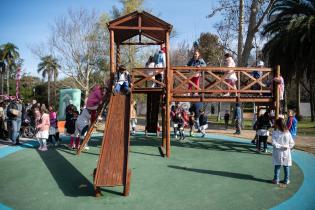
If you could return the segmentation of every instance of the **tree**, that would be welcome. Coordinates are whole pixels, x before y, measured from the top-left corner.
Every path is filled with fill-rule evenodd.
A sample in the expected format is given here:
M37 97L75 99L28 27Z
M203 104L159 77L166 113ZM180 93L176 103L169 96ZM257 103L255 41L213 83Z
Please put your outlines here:
M49 42L61 66L62 66L61 71L74 80L79 88L84 91L84 96L87 97L92 83L91 78L94 73L99 71L99 61L103 59L108 52L105 55L104 49L106 49L103 37L106 33L99 33L98 26L99 19L95 13L84 9L76 11L69 10L67 16L62 17L55 21L54 25L52 27L52 36L50 42Z
M207 64L208 65L216 66L220 66L224 53L224 49L222 45L221 45L219 41L219 37L213 34L209 33L201 33L200 36L195 44L196 44L196 46L199 50L203 58Z
M171 49L170 54L171 54L170 59L171 57L171 65L174 66L183 66L187 65L188 60L189 62L190 56L190 50L191 52L189 45L186 41L181 41L183 42L178 43L176 47Z
M6 74L7 86L6 90L6 94L9 95L9 87L10 73L18 66L16 65L20 55L19 54L18 49L14 44L10 43L6 43L0 47L2 51L2 59L5 63L6 69L5 67Z
M233 40L237 37L239 38L239 42L242 42L242 43L238 43L238 54L241 52L241 55L238 55L238 66L247 66L251 51L253 48L253 43L255 36L261 27L275 0L254 0L250 1L236 0L220 0L217 7L214 8L206 18L210 18L219 13L225 18L222 21L216 25L219 35L223 35L222 40L223 43L228 44L225 47L236 54ZM244 27L248 26L247 27L246 34L239 34L243 29L242 19L244 22ZM245 44L242 40L243 35L245 38ZM241 8L244 2L244 11ZM244 12L244 18L241 17ZM235 7L235 5L239 5L239 7ZM243 48L241 51L241 46Z
M0 49L0 72L1 80L0 78L1 84L1 95L3 95L4 87L4 75L6 66L5 63L3 56L3 51L4 50Z
M264 28L263 34L271 37L264 47L263 52L268 58L271 64L279 63L285 71L282 71L283 76L290 81L295 78L297 94L297 114L300 115L300 109L299 105L300 101L300 84L305 73L308 79L314 78L315 70L315 63L314 59L315 53L315 0L307 0L303 1L299 0L277 0L271 10L269 16L269 23ZM311 105L311 109L313 109L313 105ZM309 95L312 96L313 92ZM314 88L310 88L311 91Z
M60 69L57 59L50 55L41 58L41 62L38 65L38 73L42 73L42 77L45 79L47 74L48 80L48 85L47 89L48 95L47 101L49 106L51 103L50 99L51 95L50 90L50 85L52 77L54 78L54 80L55 82L58 75L58 69Z

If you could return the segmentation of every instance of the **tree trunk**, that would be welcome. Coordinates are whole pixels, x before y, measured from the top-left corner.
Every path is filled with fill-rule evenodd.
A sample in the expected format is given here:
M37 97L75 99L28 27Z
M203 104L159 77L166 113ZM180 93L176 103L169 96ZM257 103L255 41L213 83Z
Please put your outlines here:
M4 93L4 75L5 74L1 73L1 95L5 94Z
M288 111L287 103L288 105L287 100L287 88L285 87L287 87L285 84L284 97L284 101L283 110L284 108L283 112L285 113L289 112Z
M48 80L47 84L48 82L48 88L47 90L48 96L47 98L48 106L52 105L50 103L51 99L50 101L51 97L50 99L51 93L50 94L51 90L50 88L51 78L51 72L48 72Z
M314 103L314 99L313 84L312 84L313 82L311 78L309 82L310 92L310 101L311 117L311 122L314 122L315 119L314 114L314 105L315 107Z
M260 8L259 7L260 3L259 5L258 0L253 0L251 5L251 9L248 27L246 40L244 46L244 48L242 54L241 61L238 63L242 66L246 66L248 65L248 61L250 54L251 51L253 47L253 42L255 35L257 31L256 27L257 21L256 22L257 16L257 14Z
M9 69L11 68L7 69L6 74L6 78L7 76L6 81L6 87L7 85L6 89L6 93L9 97L10 93L9 88Z
M221 102L218 102L218 109L217 122L220 122L220 117L221 119L220 115L221 107Z
M54 91L53 89L54 93L54 105L55 109L57 105L57 100L58 102L57 98L56 85L56 81L57 79L55 74L54 73L54 78L53 87Z
M296 101L297 105L296 110L297 108L296 113L297 114L295 115L300 116L301 112L300 114L300 103L301 99L300 86L301 86L300 83L300 78L298 75L296 78Z
M244 0L240 0L239 5L239 21L238 38L238 53L237 57L238 61L238 66L240 66L242 65L241 62L243 47L243 32L244 16Z

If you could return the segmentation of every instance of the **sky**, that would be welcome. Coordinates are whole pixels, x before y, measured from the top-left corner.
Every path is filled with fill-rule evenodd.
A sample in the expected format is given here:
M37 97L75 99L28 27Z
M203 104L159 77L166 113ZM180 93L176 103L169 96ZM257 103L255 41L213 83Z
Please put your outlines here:
M39 76L36 69L39 62L39 58L31 52L31 47L40 43L44 43L48 38L50 34L49 26L53 24L56 19L61 16L66 15L69 9L77 10L75 9L85 8L89 10L95 10L97 14L101 14L105 12L110 12L114 4L120 9L121 5L118 0L0 0L1 9L0 16L0 45L9 42L13 43L19 48L20 56L24 59L23 72L35 76ZM206 15L208 15L215 4L216 0L200 0L196 1L188 0L145 0L144 7L150 9L153 14L173 25L178 35L171 40L171 47L175 45L179 42L185 40L191 43L196 40L201 32L215 32L213 26L217 19L206 19Z

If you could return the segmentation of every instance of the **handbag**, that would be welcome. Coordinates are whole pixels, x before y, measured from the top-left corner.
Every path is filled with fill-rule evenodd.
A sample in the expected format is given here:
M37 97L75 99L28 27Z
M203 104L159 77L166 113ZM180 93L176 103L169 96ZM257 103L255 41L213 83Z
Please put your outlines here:
M18 116L20 113L20 111L16 109L9 109L10 113L13 115Z

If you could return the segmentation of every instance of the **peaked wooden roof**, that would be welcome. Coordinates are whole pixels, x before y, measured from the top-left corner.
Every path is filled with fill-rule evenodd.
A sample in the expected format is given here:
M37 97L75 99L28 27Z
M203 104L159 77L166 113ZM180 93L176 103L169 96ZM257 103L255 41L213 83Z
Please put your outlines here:
M108 23L108 29L114 31L114 39L116 44L121 44L125 41L139 35L139 42L141 45L141 36L144 36L154 41L154 43L159 44L164 43L166 38L165 35L166 30L170 32L172 29L172 25L154 16L147 12L143 11L136 11L131 13L113 20Z

